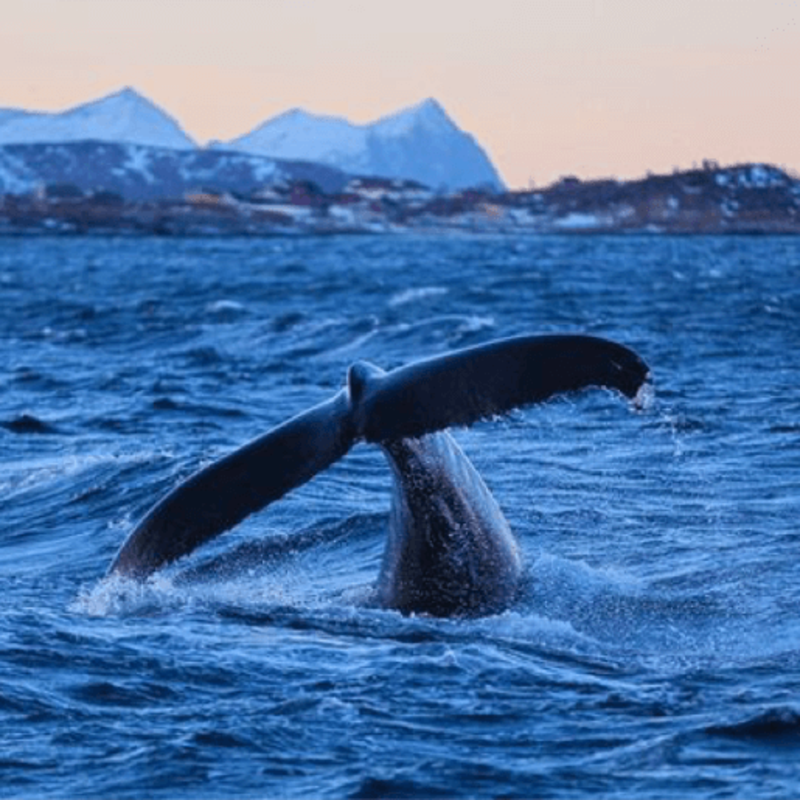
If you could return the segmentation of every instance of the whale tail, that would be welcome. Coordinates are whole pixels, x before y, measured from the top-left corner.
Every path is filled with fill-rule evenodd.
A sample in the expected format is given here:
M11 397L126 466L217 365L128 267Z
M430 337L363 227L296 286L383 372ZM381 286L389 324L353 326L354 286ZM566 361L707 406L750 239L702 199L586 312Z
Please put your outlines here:
M542 402L555 395L591 387L610 387L633 399L648 376L648 367L632 350L610 341L588 336L558 335L506 339L451 353L386 372L361 361L348 371L348 385L331 399L295 417L188 478L153 507L127 538L108 571L141 579L225 531L307 481L345 455L357 440L378 443L420 436L453 426L465 426L529 404Z

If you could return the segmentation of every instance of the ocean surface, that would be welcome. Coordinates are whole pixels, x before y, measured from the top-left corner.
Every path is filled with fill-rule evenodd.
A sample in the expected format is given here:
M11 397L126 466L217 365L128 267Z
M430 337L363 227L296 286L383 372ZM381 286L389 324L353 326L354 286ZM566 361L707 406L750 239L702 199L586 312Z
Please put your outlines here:
M406 238L384 237L228 240L0 239L0 796L26 798L301 798L443 797L788 798L800 795L800 240L791 238L526 237ZM585 392L454 433L506 512L525 556L527 592L504 614L473 620L408 617L369 604L385 540L390 494L389 470L379 450L363 445L309 483L143 585L103 577L120 544L152 503L193 471L339 390L351 361L363 357L387 368L501 336L580 331L613 338L637 350L651 366L653 387L642 411L608 391Z

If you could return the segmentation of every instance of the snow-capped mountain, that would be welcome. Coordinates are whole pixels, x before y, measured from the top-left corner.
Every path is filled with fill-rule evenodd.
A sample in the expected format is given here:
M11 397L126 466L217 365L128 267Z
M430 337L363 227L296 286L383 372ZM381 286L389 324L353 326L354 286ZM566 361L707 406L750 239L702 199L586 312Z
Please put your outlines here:
M149 100L129 87L113 94L62 112L33 112L15 109L0 109L0 144L29 144L47 142L71 142L85 140L134 144L185 150L195 149L196 145L173 118Z
M230 149L277 158L304 160L326 164L353 174L412 179L437 189L442 188L449 190L480 186L503 190L503 183L487 155L473 137L457 127L437 101L429 99L417 105L365 125L354 124L344 118L321 116L297 109L282 114L262 124L251 132L223 145Z
M416 180L434 189L450 191L471 187L503 190L502 181L485 153L472 136L458 128L437 101L430 99L369 124L359 125L342 118L316 115L297 109L281 114L247 134L227 143L217 143L201 150L173 117L134 90L127 88L107 96L62 112L33 112L22 109L0 108L0 146L63 144L88 141L202 153L236 152L261 158L310 162L354 175ZM23 179L21 171L9 165L16 155L5 152L3 170L6 187L37 179L32 176Z

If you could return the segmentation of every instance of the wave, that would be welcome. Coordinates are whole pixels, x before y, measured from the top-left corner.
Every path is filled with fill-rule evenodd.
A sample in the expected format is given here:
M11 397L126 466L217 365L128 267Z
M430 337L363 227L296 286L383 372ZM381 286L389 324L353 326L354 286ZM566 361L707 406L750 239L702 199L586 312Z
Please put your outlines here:
M29 434L51 434L59 432L56 427L30 414L23 414L0 422L0 426L13 433L22 435Z
M708 726L705 730L709 735L760 742L772 745L787 745L800 746L800 709L793 706L776 706L765 709L754 715L735 722Z

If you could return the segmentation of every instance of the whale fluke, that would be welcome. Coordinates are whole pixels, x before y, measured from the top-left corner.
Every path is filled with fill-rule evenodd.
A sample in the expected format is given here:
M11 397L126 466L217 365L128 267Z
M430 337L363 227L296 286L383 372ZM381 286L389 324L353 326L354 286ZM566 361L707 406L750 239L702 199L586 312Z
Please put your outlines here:
M342 390L330 400L295 417L193 475L167 495L147 514L130 535L109 570L142 579L162 566L192 552L196 547L233 527L246 517L278 499L292 489L306 482L344 455L353 444L347 390Z
M391 443L417 439L452 426L465 426L559 394L593 386L613 388L632 398L647 378L648 368L635 353L622 345L594 337L574 335L557 335L500 340L425 360L387 372L365 362L358 362L348 371L347 386L329 400L295 417L190 477L154 506L130 534L108 571L143 579L163 565L175 561L308 480L340 458L358 441L379 443L386 453L400 452Z

